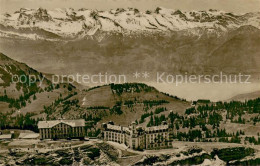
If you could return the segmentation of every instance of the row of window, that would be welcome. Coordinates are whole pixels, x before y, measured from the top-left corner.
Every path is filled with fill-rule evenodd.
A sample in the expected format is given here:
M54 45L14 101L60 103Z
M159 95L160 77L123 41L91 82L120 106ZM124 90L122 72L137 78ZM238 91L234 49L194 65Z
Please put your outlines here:
M168 132L168 129L164 129L162 130L158 130L146 131L147 134L153 133L157 133Z
M153 144L149 144L148 143L147 148L151 148L162 147L167 146L169 144L166 142L164 143Z
M168 140L168 136L170 135L166 132L163 133L149 134L141 136L138 137L138 139L132 138L128 135L127 134L115 133L110 131L106 131L105 133L104 131L104 136L106 140L111 141L122 143L124 142L124 139L122 138L125 138L125 144L128 145L129 139L131 140L133 149L134 148L138 146L137 145L141 146L145 146L143 145L146 144L146 146L150 146L147 148L154 148L164 146L166 146L168 142L164 140ZM157 139L160 140L161 143L157 143L155 140Z
M84 135L84 131L83 127L78 127L80 128L72 128L74 129L67 131L69 130L55 130L55 128L49 129L40 129L40 133L43 139L44 138L49 138L58 137L56 136L61 137L76 136L76 137L78 136L82 136Z

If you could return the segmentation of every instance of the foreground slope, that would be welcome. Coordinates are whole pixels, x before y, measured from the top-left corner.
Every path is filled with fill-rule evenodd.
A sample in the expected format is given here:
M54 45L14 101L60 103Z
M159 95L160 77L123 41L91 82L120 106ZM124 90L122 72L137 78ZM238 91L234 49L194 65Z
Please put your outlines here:
M61 113L64 118L85 118L91 120L97 121L101 120L104 121L108 121L112 120L121 125L126 125L141 118L142 114L154 110L158 107L164 107L167 114L171 111L177 112L181 114L184 114L186 108L190 106L190 103L173 96L169 96L158 91L154 88L140 83L128 83L124 84L114 84L106 85L99 87L95 87L77 94L72 97L68 100L62 103L54 104L47 109L51 112L50 118L59 116Z
M0 56L0 102L1 112L8 112L12 111L22 113L24 114L28 112L34 112L38 110L42 110L44 105L49 105L49 103L63 95L66 95L77 92L74 86L66 83L62 84L54 84L49 80L41 73L31 68L25 64L16 61L8 57L1 53Z

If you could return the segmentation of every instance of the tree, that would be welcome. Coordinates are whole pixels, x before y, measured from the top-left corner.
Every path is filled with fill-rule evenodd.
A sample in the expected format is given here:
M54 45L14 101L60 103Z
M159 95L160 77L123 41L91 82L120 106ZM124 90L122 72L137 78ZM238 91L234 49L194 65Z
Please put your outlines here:
M34 93L33 100L36 100L37 99L35 94Z
M179 124L177 123L175 124L176 130L179 130Z

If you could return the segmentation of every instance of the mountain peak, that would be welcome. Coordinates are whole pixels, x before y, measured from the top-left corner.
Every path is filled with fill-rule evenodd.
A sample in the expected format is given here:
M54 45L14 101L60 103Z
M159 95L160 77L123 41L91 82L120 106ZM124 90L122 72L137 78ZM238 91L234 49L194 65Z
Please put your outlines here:
M201 36L202 34L196 30L202 28L204 32L216 34L222 33L239 28L240 26L247 25L251 25L256 27L260 27L260 19L257 14L253 13L243 15L239 15L211 9L207 11L191 11L189 12L178 10L169 9L161 7L157 7L154 11L149 10L145 11L140 11L135 8L119 8L106 11L101 11L86 9L73 10L73 8L48 10L42 8L34 9L21 8L20 12L9 15L2 15L0 18L0 23L6 27L12 27L16 29L23 28L31 29L32 27L44 30L65 38L80 38L95 35L96 32L113 33L119 33L124 35L139 34L146 34L165 33L181 31L187 31L194 35Z
M32 11L34 9L26 8L20 8L19 12L22 13L23 12Z

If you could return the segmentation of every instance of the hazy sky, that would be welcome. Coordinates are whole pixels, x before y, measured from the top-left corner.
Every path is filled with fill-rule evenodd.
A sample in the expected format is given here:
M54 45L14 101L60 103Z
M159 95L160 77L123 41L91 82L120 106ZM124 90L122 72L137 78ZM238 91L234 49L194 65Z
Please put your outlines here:
M192 10L200 10L217 9L226 11L231 12L242 13L254 11L260 11L260 0L0 0L0 13L4 13L7 12L11 13L23 7L30 8L37 8L42 7L47 9L62 8L66 8L71 7L77 9L81 8L85 8L103 10L107 10L112 8L125 7L133 7L137 8L141 10L154 9L159 6L162 7L175 9L179 9L187 11Z

